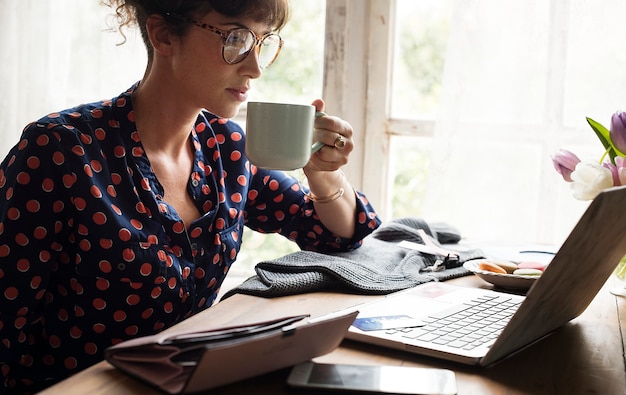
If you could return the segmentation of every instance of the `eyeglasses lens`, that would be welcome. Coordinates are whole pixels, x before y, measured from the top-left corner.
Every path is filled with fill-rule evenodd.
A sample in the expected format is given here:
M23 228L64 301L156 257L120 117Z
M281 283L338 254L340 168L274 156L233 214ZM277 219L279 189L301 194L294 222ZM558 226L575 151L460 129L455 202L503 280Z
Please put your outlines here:
M260 46L259 53L259 64L261 68L265 68L270 66L273 62L277 56L280 49L281 41L279 36L275 34L270 34L264 38Z
M253 33L246 29L237 29L230 32L224 43L223 50L224 59L227 63L232 64L238 63L242 61L254 47L256 39ZM275 34L270 34L264 38L260 45L258 58L260 67L265 68L269 66L276 57L280 47L280 37Z
M224 43L223 48L224 58L227 62L232 64L237 63L244 59L253 46L255 42L253 35L248 30L242 29L238 29L230 32Z

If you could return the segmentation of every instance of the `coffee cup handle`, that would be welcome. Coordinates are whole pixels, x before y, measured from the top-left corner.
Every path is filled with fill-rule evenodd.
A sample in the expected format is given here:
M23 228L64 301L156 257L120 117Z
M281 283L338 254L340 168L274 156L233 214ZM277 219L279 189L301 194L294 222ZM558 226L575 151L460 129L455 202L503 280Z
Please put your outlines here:
M312 154L318 151L323 147L325 146L325 144L321 142L317 141L312 145L311 150L311 154ZM315 116L315 118L318 118L327 115L327 114L321 111L316 111Z

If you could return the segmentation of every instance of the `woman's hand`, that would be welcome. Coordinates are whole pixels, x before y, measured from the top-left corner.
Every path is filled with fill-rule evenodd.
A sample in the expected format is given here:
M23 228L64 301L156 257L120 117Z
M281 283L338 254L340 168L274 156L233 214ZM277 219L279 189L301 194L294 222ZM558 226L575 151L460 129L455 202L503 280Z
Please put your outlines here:
M354 143L352 139L353 133L351 125L342 119L335 116L326 115L316 118L314 125L316 141L322 142L324 145L321 149L311 155L310 160L303 169L307 176L309 172L322 171L334 171L348 163L350 154L354 147ZM317 112L323 112L325 105L323 100L317 99L312 103L315 107Z
M345 121L335 116L324 115L315 119L316 140L325 144L321 149L314 153L308 163L303 169L308 181L316 212L323 224L336 235L345 238L351 238L354 233L356 218L356 198L353 188L339 168L348 163L350 154L354 147L353 138L353 131L351 125ZM324 100L318 99L312 103L318 111L324 111Z

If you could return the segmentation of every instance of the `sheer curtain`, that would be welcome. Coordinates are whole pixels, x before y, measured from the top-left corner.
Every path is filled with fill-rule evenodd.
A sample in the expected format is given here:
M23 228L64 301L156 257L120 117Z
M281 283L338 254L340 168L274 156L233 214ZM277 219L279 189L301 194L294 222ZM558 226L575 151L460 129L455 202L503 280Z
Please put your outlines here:
M615 110L626 110L626 31L623 27L626 4L620 0L595 1L456 0L450 2L452 13L442 88L443 92L439 118L436 123L429 184L424 211L428 216L457 225L466 235L481 239L560 243L589 203L573 199L569 187L552 168L550 155L560 148L567 148L585 159L599 160L604 150L585 120L586 115L608 126Z
M113 10L99 4L98 0L1 0L0 5L0 83L2 91L0 95L0 155L3 159L9 149L17 142L24 126L48 113L84 103L113 97L141 78L146 64L146 54L139 34L131 31L125 44L116 45L122 41L121 34L108 31L107 20Z

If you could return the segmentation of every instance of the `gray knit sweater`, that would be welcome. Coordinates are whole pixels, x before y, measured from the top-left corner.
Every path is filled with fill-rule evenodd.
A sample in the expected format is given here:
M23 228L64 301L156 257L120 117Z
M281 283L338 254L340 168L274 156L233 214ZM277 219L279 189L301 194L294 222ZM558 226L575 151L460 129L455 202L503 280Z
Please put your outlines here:
M364 294L385 294L415 286L430 281L442 281L470 274L461 264L468 260L483 257L482 251L465 247L459 244L460 233L454 228L442 223L429 224L419 218L401 218L389 222L365 238L361 247L352 251L329 254L306 251L300 251L272 260L258 263L255 268L257 274L225 294L223 299L239 293L265 297L272 297L319 291L329 291ZM449 262L439 271L431 270L437 259L442 260L442 256L435 256L398 246L400 242L406 240L414 243L425 244L420 234L422 228L430 237L430 241L438 246L444 246L448 250L454 250L458 255L458 260Z

